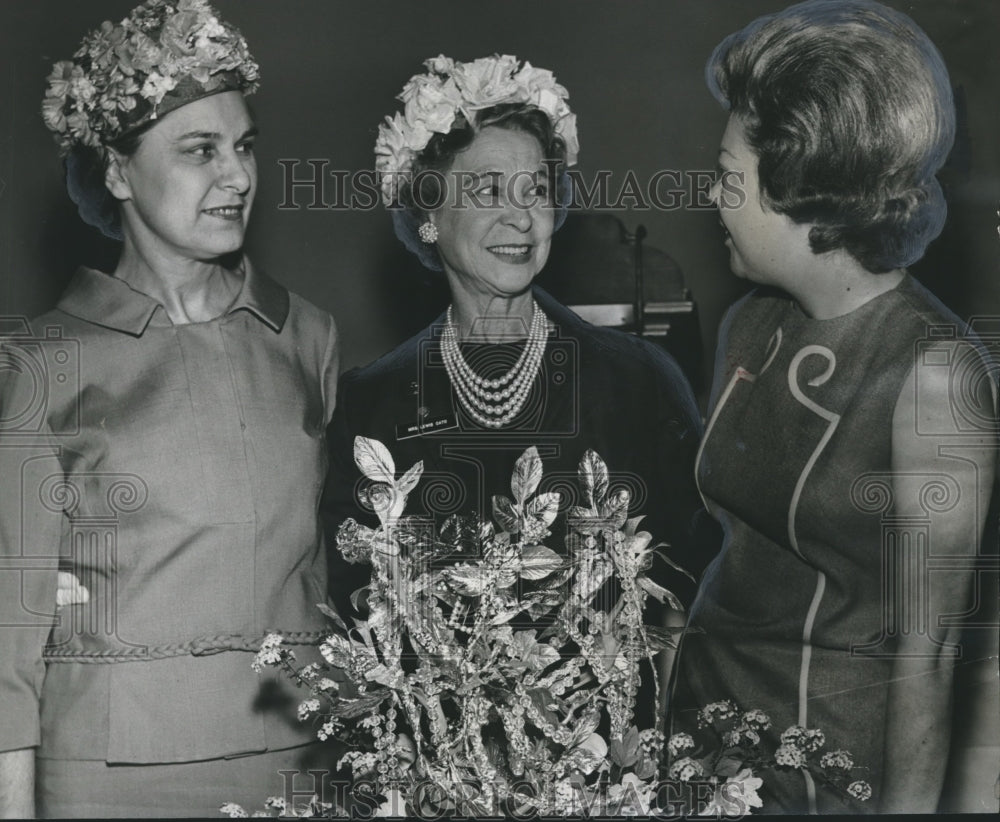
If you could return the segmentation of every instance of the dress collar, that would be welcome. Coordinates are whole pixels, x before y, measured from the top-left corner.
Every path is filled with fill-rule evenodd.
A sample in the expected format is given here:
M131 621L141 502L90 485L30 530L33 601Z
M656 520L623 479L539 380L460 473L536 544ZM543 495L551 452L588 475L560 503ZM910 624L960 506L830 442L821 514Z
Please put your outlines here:
M57 306L62 311L90 323L135 336L141 336L156 315L159 321L155 325L169 325L170 321L160 303L148 295L134 289L123 280L93 269L81 267L75 273ZM248 311L277 332L281 331L289 313L290 298L287 290L262 272L257 272L245 257L242 264L244 276L240 293L227 311L227 315L242 310Z

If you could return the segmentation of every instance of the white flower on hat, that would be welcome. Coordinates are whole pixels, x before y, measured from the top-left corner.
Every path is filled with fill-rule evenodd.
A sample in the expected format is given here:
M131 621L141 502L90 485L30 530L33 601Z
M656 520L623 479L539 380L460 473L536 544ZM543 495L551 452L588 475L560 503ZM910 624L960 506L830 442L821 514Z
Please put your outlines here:
M462 103L462 98L454 79L443 81L438 77L426 75L417 75L409 81L398 98L405 103L405 120L410 123L421 124L429 131L437 133L448 133L455 119L457 107Z
M167 93L176 87L177 81L175 77L167 76L154 72L147 77L142 87L140 92L143 97L152 102L154 106L159 104Z
M474 122L475 112L501 104L530 104L543 111L566 146L566 165L576 164L579 150L575 115L569 110L567 89L557 83L551 71L534 67L526 60L522 65L513 55L498 55L478 59L470 63L457 62L442 54L423 62L429 73L415 75L407 83L398 97L404 104L404 111L387 118L379 127L375 148L376 170L380 174L383 202L389 207L398 199L399 185L412 168L416 156L423 151L436 133L447 134L460 112L468 122Z

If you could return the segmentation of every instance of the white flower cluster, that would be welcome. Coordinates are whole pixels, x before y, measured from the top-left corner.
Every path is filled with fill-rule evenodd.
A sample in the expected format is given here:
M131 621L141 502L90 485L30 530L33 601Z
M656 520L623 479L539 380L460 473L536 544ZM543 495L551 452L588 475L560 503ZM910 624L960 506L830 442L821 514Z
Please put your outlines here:
M854 767L854 762L852 757L849 752L842 750L836 750L836 751L824 753L821 759L821 766L825 768L834 768L849 771Z
M694 749L695 743L690 734L684 733L678 733L671 736L667 744L668 752L672 758L676 757L685 750Z
M523 103L535 106L547 115L566 147L566 165L576 164L579 148L575 115L569 110L567 89L557 83L551 71L537 68L510 55L498 55L464 63L440 55L424 62L429 72L412 77L398 97L404 104L404 111L389 117L380 125L376 145L376 171L381 175L383 200L387 207L397 201L399 184L412 169L415 156L425 149L435 133L449 133L459 111L469 123L475 122L475 112L501 104Z
M270 633L263 640L260 648L251 664L253 671L257 673L261 673L264 667L276 665L281 661L281 645L284 639L280 634Z

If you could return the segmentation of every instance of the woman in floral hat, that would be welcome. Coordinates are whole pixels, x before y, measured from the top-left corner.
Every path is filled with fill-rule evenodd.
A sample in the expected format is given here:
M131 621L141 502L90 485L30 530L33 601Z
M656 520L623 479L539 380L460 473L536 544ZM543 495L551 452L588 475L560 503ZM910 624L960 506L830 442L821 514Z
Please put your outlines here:
M723 550L705 574L680 651L671 706L680 754L691 765L696 740L710 719L701 706L736 703L765 710L769 727L759 728L784 768L763 780L764 812L935 812L949 752L952 681L962 624L979 606L975 568L995 470L996 376L975 336L906 271L942 229L947 208L936 175L952 147L956 116L947 71L938 50L908 16L870 0L803 2L753 22L721 42L707 64L708 83L730 114L719 152L720 172L741 178L746 201L736 205L715 189L732 271L758 286L731 309L722 324L709 422L698 465L699 487L727 533ZM826 742L829 767L844 770L851 761L867 774L843 796L802 766ZM730 751L739 759L744 742L737 737ZM706 777L697 762L688 775Z
M251 654L270 630L283 633L286 644L307 645L320 640L326 571L316 512L324 474L323 431L332 414L338 366L334 320L252 267L241 251L256 187L255 126L243 97L257 86L258 68L238 31L219 20L204 0L148 0L116 26L108 22L86 38L72 60L58 63L50 78L43 113L65 156L68 190L85 221L123 242L114 274L80 269L55 309L32 323L30 334L2 348L0 473L11 481L0 499L0 797L5 815L31 816L35 777L40 813L46 816L208 816L229 798L255 807L265 795L283 793L282 771L296 768L310 733L288 712L279 681L259 681L250 670ZM74 572L90 597L52 617L59 568Z
M381 125L376 150L384 203L390 209L397 236L429 270L442 272L451 292L450 306L429 327L368 366L344 373L338 387L338 405L328 437L331 469L323 506L325 531L331 541L348 516L362 519L357 493L360 476L352 455L356 435L384 442L400 466L423 461L423 480L411 498L407 512L442 519L451 513L490 512L492 495L507 493L515 460L530 446L538 447L546 474L545 488L562 490L564 506L572 506L578 462L588 449L595 450L611 469L611 484L631 492L631 513L646 515L641 527L669 545L668 556L694 574L710 560L717 543L714 529L702 510L691 473L702 426L692 392L676 362L660 348L635 336L588 324L532 283L547 261L552 234L565 218L570 194L565 168L577 162L577 125L565 90L549 72L505 54L463 63L441 56L426 61L427 72L413 77L400 94L405 109ZM368 581L366 566L348 565L336 550L330 550L331 594L346 614L352 611L348 595ZM657 558L651 574L687 604L695 591L693 581Z

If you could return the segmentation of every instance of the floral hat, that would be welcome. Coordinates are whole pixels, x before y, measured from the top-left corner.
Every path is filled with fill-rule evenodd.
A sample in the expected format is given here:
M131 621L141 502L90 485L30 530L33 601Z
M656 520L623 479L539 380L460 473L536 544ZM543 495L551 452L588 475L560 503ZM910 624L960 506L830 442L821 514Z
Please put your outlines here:
M55 63L41 109L46 126L54 133L63 155L78 145L97 148L189 102L220 91L239 90L248 95L258 88L259 68L240 32L220 19L206 0L146 0L117 25L107 21L86 37L72 59Z
M379 127L376 145L376 171L380 173L383 201L389 207L397 200L399 184L412 169L415 157L427 146L435 133L448 134L459 111L472 124L476 111L502 104L523 103L534 105L547 115L565 144L567 166L576 164L579 149L575 115L569 110L567 90L556 82L551 71L537 68L510 55L486 57L465 64L440 55L424 62L428 73L413 76L398 97L404 104L404 111L389 117Z

